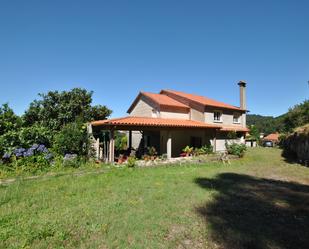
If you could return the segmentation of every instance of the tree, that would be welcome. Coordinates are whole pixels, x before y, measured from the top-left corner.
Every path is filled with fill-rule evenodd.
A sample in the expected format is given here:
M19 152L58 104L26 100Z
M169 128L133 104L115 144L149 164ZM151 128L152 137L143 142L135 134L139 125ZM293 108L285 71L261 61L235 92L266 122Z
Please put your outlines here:
M17 128L21 127L21 118L17 116L7 103L0 106L0 136L10 131L16 130Z
M86 126L81 123L77 122L78 123L72 123L68 124L61 129L55 136L54 141L54 151L61 155L70 154L74 154L86 156L88 154L88 150L90 145L89 134L88 136Z
M290 108L288 112L283 119L284 129L284 130L288 132L293 130L294 128L302 126L309 123L309 100L307 100L302 103L297 105L296 105L292 108Z
M255 127L257 126L251 125L250 127L250 131L249 133L251 137L252 138L258 140L260 139L260 134L257 128Z
M106 119L111 114L111 110L104 106L99 105L95 106L91 106L93 92L88 92L87 90L79 88L75 88L70 91L65 91L61 92L55 91L51 91L46 94L39 94L41 99L33 101L23 116L24 123L26 126L30 126L34 124L39 124L50 129L51 130L58 131L65 125L79 120L81 122L87 122L100 119Z

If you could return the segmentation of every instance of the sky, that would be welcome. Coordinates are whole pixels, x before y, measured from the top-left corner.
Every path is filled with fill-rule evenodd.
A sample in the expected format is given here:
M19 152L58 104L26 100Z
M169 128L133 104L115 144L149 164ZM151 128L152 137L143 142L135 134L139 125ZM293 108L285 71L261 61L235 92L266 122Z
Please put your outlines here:
M44 93L51 90L68 90L78 86L93 91L94 104L106 105L113 110L112 118L126 115L127 109L140 91L158 92L162 89L172 89L205 96L230 104L239 105L239 90L236 82L244 79L247 83L247 105L250 113L277 116L286 112L288 108L309 98L309 0L262 0L258 1L242 0L209 0L195 1L169 0L113 1L45 0L31 1L0 0L0 104L8 102L17 114L23 114L31 101L38 98L38 93Z

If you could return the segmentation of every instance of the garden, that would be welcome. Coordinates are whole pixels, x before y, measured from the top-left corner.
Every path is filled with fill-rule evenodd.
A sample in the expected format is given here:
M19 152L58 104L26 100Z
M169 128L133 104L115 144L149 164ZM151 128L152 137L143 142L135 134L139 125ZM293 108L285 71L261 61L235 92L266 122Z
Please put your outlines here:
M39 94L39 99L31 102L28 108L23 115L19 116L15 114L8 104L3 104L0 108L0 178L4 178L12 176L39 174L54 171L80 167L90 165L91 154L90 143L86 123L94 120L105 119L112 113L106 106L96 105L92 106L92 93L80 88L76 88L69 91L51 91L45 94Z
M74 171L70 173L32 179L19 179L14 182L0 185L0 248L152 248L255 248L259 249L266 248L306 248L309 243L309 169L286 161L281 156L281 150L276 148L249 148L244 158L233 160L229 165L216 161L209 163L188 163L175 166L169 165L154 167L111 167L103 172L100 168L90 168L78 174Z

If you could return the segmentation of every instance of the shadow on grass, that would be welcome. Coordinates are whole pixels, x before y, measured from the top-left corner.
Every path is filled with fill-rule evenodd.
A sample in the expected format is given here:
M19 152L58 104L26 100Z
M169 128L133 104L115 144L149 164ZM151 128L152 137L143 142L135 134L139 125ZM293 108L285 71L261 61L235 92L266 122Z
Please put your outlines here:
M210 189L218 191L213 200L195 209L205 220L206 225L210 228L210 233L214 241L224 248L298 248L309 248L309 186L300 184L260 178L256 178L246 175L230 173L224 173L218 175L215 179L199 178L195 179L196 184L205 189Z
M281 155L284 159L284 161L290 164L294 164L299 166L300 165L308 167L309 165L309 161L307 160L301 160L297 158L297 154L293 152L288 151L285 149L283 149Z

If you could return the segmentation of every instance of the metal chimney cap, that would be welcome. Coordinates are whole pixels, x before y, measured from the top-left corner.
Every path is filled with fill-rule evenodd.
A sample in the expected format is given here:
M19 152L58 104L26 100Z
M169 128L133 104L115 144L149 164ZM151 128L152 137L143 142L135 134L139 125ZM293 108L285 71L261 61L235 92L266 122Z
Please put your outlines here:
M240 80L238 84L240 86L241 86L245 87L246 85L246 81L242 80Z

